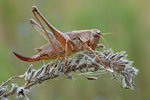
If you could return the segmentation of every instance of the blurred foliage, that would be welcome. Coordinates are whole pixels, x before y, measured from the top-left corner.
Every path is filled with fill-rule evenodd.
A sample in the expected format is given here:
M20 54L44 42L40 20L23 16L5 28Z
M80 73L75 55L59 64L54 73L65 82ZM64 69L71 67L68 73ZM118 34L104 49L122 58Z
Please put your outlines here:
M97 81L88 81L81 76L77 76L77 80L73 81L65 79L60 79L56 81L46 82L42 85L33 89L32 93L28 94L32 100L97 100L150 100L149 90L150 92L150 75L148 71L150 70L150 46L148 45L149 41L150 33L150 0L0 0L0 74L0 83L8 79L10 76L22 74L28 67L31 63L24 62L19 60L13 55L12 50L24 55L32 55L37 54L33 48L39 47L47 42L31 27L29 22L29 18L34 18L31 9L33 5L37 6L42 13L48 21L58 29L63 32L75 30L91 29L93 28L100 29L102 33L111 32L115 32L121 35L107 35L103 36L107 41L109 45L115 52L119 52L123 50L127 51L128 57L129 59L134 61L134 66L136 66L140 71L137 77L135 77L135 81L136 85L135 90L125 90L120 87L118 83L111 79L111 75L106 75ZM40 62L35 62L33 66L39 66ZM100 42L106 44L101 39Z

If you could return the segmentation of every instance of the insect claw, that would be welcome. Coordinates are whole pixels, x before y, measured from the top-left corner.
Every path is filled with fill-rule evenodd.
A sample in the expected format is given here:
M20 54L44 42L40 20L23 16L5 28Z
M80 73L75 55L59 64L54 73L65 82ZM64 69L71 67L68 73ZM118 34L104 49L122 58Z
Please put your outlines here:
M13 52L15 56L21 60L28 62L32 62L39 61L41 59L36 59L36 57L34 56L26 57L28 56L23 56L19 54L18 54L15 52Z

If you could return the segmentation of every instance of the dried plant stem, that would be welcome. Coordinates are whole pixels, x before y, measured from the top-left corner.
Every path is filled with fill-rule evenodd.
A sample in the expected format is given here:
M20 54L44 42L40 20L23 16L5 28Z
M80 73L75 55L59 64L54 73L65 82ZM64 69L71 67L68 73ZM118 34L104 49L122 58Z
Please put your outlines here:
M15 79L24 77L24 75L19 75L21 76L14 76L9 79L5 82L2 83L0 87L0 88L7 85L9 82Z
M133 62L126 59L124 59L128 56L124 53L126 52L115 53L115 55L111 49L108 50L104 52L95 51L95 52L98 56L104 65L108 67L107 69L103 68L105 67L101 65L97 59L91 52L83 51L79 53L73 57L68 59L67 64L66 70L64 70L64 59L55 64L51 67L50 68L52 62L46 65L42 61L42 66L40 69L36 70L32 68L34 66L30 65L27 71L22 75L18 76L14 76L9 79L5 82L1 84L0 89L0 99L3 100L7 100L8 96L16 94L18 98L19 97L21 96L28 100L29 100L27 96L26 97L26 93L30 92L31 88L32 87L38 84L40 84L47 80L55 79L56 78L60 76L65 76L70 79L73 79L71 75L71 72L77 72L77 71L82 74L87 74L85 75L93 74L93 76L97 76L96 73L101 74L98 72L101 72L112 73L113 77L120 82L122 87L126 89L134 89L135 86L133 80L133 78L136 74L137 76L138 71L136 68L132 67L132 64ZM13 80L19 78L23 78L23 76L26 82L24 86L20 87L16 84L12 84L12 87L10 91L8 91L7 87L8 83ZM101 76L97 77L87 77L88 80L98 80Z

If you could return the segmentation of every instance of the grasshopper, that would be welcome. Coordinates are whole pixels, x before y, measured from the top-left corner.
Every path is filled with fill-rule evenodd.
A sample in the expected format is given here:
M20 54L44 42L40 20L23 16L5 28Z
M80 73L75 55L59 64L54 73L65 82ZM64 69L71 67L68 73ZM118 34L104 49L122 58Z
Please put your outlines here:
M38 52L38 54L33 56L23 56L14 52L15 56L21 60L29 62L41 61L46 60L53 59L57 59L52 63L55 64L60 58L61 57L65 57L65 64L66 65L69 54L70 55L77 52L81 51L85 49L93 53L98 60L101 65L105 67L103 68L107 68L107 66L105 66L99 58L94 51L97 48L102 47L104 52L105 48L106 47L102 44L98 44L98 42L102 34L99 29L84 30L80 30L68 32L64 33L58 30L49 23L40 12L35 5L32 8L32 12L37 20L38 22L38 24L35 20L31 19L30 20L31 25L48 41L48 43L44 45L37 49L36 49ZM45 29L38 16L44 21L46 25L50 28L51 32ZM41 32L42 30L46 35L46 36ZM65 66L64 65L64 70L65 68Z

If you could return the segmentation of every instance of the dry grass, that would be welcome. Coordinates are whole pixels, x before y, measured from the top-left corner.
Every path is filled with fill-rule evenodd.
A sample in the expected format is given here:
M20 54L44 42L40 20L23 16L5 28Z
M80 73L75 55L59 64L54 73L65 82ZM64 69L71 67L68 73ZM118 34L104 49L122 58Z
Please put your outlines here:
M86 74L87 76L89 75L91 76L92 75L93 77L87 77L88 80L97 80L102 76L99 76L103 73L112 73L114 79L120 82L121 86L126 89L131 89L133 90L135 86L133 81L133 77L138 74L138 70L132 66L133 61L129 61L127 58L127 56L124 51L117 53L113 53L113 50L109 49L107 51L103 52L95 51L98 56L104 65L105 65L109 68L106 69L102 66L101 66L96 58L92 53L87 51L83 51L74 56L69 58L67 64L66 70L63 70L64 64L64 59L63 59L56 64L50 67L50 66L52 62L46 65L42 61L42 66L41 68L36 70L34 68L33 70L33 65L30 65L27 71L22 75L18 76L14 76L9 79L5 82L2 83L0 87L0 99L3 100L7 100L7 98L11 95L16 94L18 99L18 97L23 97L28 100L30 99L26 96L26 93L31 92L32 87L38 84L40 84L44 82L45 81L54 79L60 77L58 76L63 76L73 80L74 79L71 75L72 73L70 72L76 72L76 74L81 74L79 75ZM16 83L12 83L12 88L10 89L7 88L7 85L13 80L18 78L24 78L26 82L25 83L22 87L19 87Z

